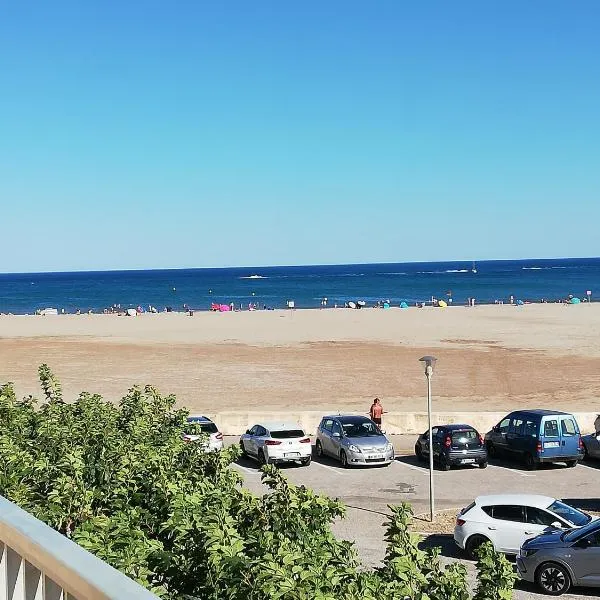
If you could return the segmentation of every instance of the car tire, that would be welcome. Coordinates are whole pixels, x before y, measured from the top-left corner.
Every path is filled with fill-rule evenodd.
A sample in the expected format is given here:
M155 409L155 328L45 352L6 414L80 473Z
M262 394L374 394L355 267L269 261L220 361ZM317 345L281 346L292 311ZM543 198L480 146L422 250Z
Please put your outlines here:
M317 439L315 448L316 454L318 458L322 458L324 453L323 454L323 450L321 442L318 440Z
M558 596L567 592L570 588L572 584L570 576L567 570L560 564L552 562L548 562L540 565L535 574L535 580L537 585L546 594L553 596Z
M341 450L340 453L340 461L343 468L348 468L349 466L347 456L344 450Z
M474 534L468 538L465 544L465 551L468 557L473 560L477 560L476 551L484 544L491 541L486 537L479 534Z
M530 453L525 453L524 458L524 462L527 469L527 470L531 471L536 470L538 466L532 454Z
M480 462L479 465L478 465L480 469L484 469L488 467L488 463L487 461L484 461Z
M301 466L306 467L310 465L311 461L311 457L308 457L304 459L300 460Z
M578 460L570 460L565 462L568 468L573 468L577 466L578 462Z
M488 456L492 458L496 458L498 455L498 453L496 448L491 442L487 444L487 448Z
M425 458L422 449L418 443L416 446L415 444L415 453L418 460L418 461L423 462L425 461Z
M438 466L439 470L444 471L449 471L451 467L451 466L447 461L445 457L440 457L438 462Z
M263 450L259 450L257 456L258 462L260 466L266 465L267 463Z
M239 444L241 453L241 457L246 458L248 457L248 454L245 449L244 445L242 441L240 441Z

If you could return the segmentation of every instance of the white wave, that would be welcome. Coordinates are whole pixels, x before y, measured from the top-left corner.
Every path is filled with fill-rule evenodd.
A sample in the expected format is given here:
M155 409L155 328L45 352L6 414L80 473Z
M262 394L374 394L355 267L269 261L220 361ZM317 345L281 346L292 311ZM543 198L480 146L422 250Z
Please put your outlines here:
M539 267L533 266L535 267L522 267L522 270L546 270L549 268L547 267Z
M470 271L467 269L452 269L444 271L446 273L465 273Z
M253 274L254 275L245 276L241 276L240 279L264 279L268 277L266 277L261 275Z

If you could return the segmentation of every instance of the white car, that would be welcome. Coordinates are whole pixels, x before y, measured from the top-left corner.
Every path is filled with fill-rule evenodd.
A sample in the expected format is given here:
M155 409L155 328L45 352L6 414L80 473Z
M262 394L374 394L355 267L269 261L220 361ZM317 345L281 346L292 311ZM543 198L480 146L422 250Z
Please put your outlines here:
M266 422L252 426L240 439L240 447L243 455L254 458L261 464L270 464L292 462L300 462L303 466L307 466L311 463L312 449L310 437L295 423L277 422Z
M182 439L187 442L196 442L203 439L203 448L206 452L217 451L223 449L223 435L218 429L215 423L210 419L201 415L188 416Z
M454 537L455 543L471 557L475 558L475 550L485 542L490 541L496 550L508 554L517 554L522 544L528 539L552 529L568 529L585 525L592 520L591 516L556 499L548 496L528 494L502 494L496 495L479 496L457 516Z

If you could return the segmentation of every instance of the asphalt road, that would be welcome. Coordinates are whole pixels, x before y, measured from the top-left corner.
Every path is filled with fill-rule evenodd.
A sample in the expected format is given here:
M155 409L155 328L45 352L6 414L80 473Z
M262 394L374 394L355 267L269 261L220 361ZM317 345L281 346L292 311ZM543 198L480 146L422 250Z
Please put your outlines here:
M338 462L331 459L316 459L307 467L291 465L282 467L291 482L310 487L314 490L343 501L348 510L346 518L335 523L334 530L339 537L353 541L366 565L377 565L383 558L385 550L383 525L389 512L388 505L406 501L412 504L415 514L429 512L429 483L428 470L417 461L412 452L416 436L391 436L398 455L396 461L387 467L376 467L343 469ZM457 511L471 502L477 495L497 493L536 493L554 496L582 509L600 510L600 462L579 465L574 468L558 465L547 465L532 473L516 463L493 460L485 470L470 466L434 474L436 510L453 509ZM451 536L431 536L425 538L423 544L442 547L442 560L463 561L474 578L474 563L465 559L454 545ZM235 466L243 475L246 487L259 494L264 492L257 463L249 459L240 459ZM535 587L519 580L514 596L516 600L551 598L537 592ZM600 590L579 588L574 593L561 596L565 600L599 598ZM238 443L238 439L231 437L225 443Z

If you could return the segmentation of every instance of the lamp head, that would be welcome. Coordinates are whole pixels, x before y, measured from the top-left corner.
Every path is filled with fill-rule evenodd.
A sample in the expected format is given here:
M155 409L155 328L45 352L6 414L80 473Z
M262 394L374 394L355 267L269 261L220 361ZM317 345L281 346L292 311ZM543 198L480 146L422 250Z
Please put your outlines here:
M425 363L425 374L428 375L432 374L435 367L435 366L437 359L436 357L430 355L426 355L418 360Z

